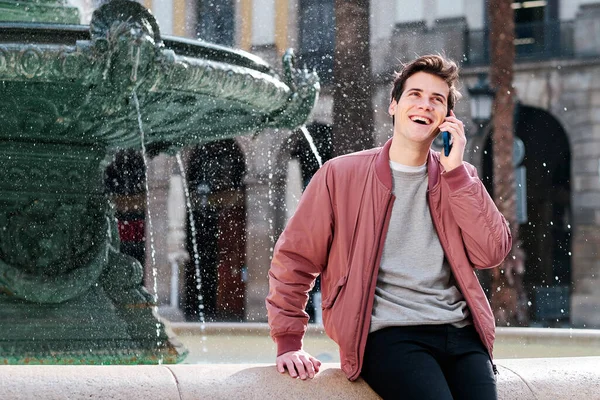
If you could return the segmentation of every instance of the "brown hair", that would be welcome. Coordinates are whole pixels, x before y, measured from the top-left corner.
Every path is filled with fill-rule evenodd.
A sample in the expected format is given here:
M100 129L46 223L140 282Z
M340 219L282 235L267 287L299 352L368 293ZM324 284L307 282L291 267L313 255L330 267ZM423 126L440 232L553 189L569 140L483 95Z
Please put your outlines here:
M407 64L403 64L402 72L396 73L391 94L391 101L399 101L399 100L405 88L406 79L418 72L425 72L439 77L445 81L449 87L448 106L448 112L453 109L456 103L462 96L456 86L458 82L459 73L459 69L455 62L440 55L426 55L418 58Z

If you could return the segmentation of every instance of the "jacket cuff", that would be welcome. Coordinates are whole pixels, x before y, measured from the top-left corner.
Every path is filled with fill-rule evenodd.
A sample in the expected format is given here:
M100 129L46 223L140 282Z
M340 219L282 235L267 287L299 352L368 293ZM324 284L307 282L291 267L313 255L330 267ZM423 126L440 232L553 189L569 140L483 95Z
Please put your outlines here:
M277 356L279 356L290 351L296 351L302 349L302 339L303 335L289 334L284 334L276 337L275 336L275 340L277 345Z
M459 190L464 187L471 183L471 177L468 172L464 164L460 166L455 168L450 171L446 172L442 176L446 182L452 192Z

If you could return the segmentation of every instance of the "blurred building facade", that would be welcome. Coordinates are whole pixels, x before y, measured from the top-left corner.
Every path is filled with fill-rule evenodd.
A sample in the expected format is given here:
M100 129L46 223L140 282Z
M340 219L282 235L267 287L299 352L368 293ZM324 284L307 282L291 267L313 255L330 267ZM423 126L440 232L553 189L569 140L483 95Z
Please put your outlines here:
M599 202L600 176L600 126L598 118L600 87L600 1L549 0L545 1L514 1L516 48L514 92L516 102L514 134L524 145L524 156L519 166L524 167L523 185L526 189L526 196L519 206L520 237L525 255L525 283L532 324L556 326L600 327L600 292L599 288L600 258L597 250L600 236ZM398 2L395 12L384 12L384 1L372 2L372 38L373 70L377 80L384 82L397 60L407 60L418 54L441 52L462 63L463 95L457 113L465 121L470 138L467 158L479 168L480 176L492 193L492 151L490 126L478 127L470 120L468 87L475 86L477 74L489 72L487 6L493 6L493 1L466 0L462 1L415 0ZM380 87L377 102L385 104L388 92L385 85ZM376 132L378 141L385 139L385 130Z
M521 238L526 256L525 282L533 324L600 328L600 122L600 1L580 0L547 0L543 1L514 1L516 33L515 97L518 105L515 116L515 135L524 142L523 181L527 195L520 208ZM242 162L226 167L244 175L237 182L219 186L198 178L190 184L192 202L204 197L204 223L223 227L232 226L229 240L219 240L218 233L209 244L198 241L198 247L213 248L210 256L201 251L201 268L212 268L217 277L206 283L214 286L214 305L234 303L232 312L214 312L214 319L266 321L264 302L268 289L267 273L274 243L296 205L303 188L316 168L300 132L268 132L252 137L242 137L227 145ZM287 47L295 48L299 63L318 70L322 83L322 93L308 126L325 158L330 151L333 99L332 95L335 19L334 0L143 0L157 18L162 34L190 37L247 50L267 60L276 70L281 66L280 58ZM401 63L422 54L442 52L462 64L462 99L455 113L465 122L469 137L467 159L478 167L482 180L492 191L491 127L477 126L471 119L468 90L489 67L487 11L492 0L374 0L370 1L372 70L375 93L373 99L376 144L382 144L391 136L392 128L387 112L391 79ZM189 277L193 257L186 248L186 228L189 232L181 174L175 158L163 155L153 158L148 167L149 208L154 226L155 261L146 261L147 281L157 279L158 297L165 315L175 318L183 315L194 279ZM188 175L200 176L193 166L206 149L189 149L182 154ZM98 2L93 0L69 0L79 5L84 19ZM150 264L155 264L158 272L154 278ZM233 258L231 251L243 252ZM236 300L242 292L243 304Z

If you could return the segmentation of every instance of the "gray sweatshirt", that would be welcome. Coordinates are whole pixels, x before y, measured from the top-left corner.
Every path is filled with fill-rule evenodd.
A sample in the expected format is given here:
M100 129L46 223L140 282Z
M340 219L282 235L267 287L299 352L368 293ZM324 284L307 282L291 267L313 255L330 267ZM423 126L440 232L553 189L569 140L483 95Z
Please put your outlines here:
M448 323L460 327L470 323L469 313L465 300L456 285L431 219L427 198L427 174L426 165L415 167L405 166L390 161L393 176L395 201L393 207L379 271L371 322L370 332L391 326L427 325Z

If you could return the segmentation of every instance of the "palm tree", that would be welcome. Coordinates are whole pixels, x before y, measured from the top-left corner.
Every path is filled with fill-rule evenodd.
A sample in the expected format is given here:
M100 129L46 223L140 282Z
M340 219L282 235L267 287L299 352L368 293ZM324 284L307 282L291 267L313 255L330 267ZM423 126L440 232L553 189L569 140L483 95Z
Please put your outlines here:
M332 144L334 156L373 147L372 75L371 71L369 14L370 0L335 0L336 37L334 61L333 124Z
M490 80L496 92L493 111L493 186L496 205L509 222L513 238L513 249L511 253L500 267L492 270L491 289L491 302L498 325L526 325L528 321L528 314L526 310L526 297L522 283L524 268L523 252L519 247L519 226L516 216L516 199L514 170L512 160L513 154L514 108L513 69L515 57L515 25L512 4L513 0L494 0L487 3L489 19L491 23L490 38Z

